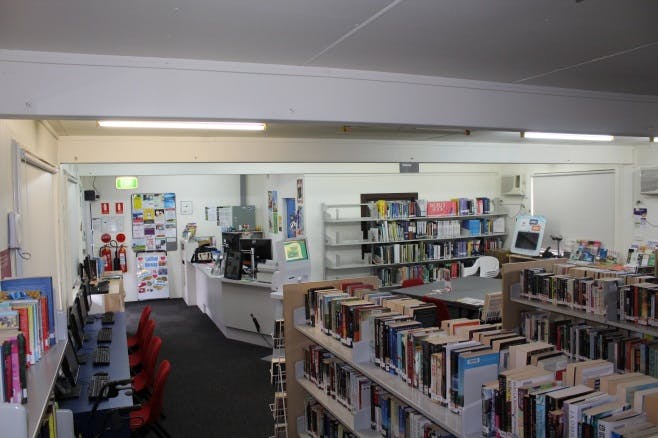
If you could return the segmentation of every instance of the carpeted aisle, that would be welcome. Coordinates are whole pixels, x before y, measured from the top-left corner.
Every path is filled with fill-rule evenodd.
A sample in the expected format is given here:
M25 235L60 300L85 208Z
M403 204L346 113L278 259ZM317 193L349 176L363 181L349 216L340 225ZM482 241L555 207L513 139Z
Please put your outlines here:
M163 339L159 360L168 359L173 367L166 386L164 408L167 417L161 423L174 438L219 437L267 437L272 434L273 423L269 408L273 398L273 392L269 380L269 363L260 359L271 353L271 349L226 339L212 321L195 306L188 307L181 298L130 303L126 304L128 331L132 333L136 330L142 308L149 304L152 308L151 318L156 321L155 334ZM263 328L264 333L271 330Z

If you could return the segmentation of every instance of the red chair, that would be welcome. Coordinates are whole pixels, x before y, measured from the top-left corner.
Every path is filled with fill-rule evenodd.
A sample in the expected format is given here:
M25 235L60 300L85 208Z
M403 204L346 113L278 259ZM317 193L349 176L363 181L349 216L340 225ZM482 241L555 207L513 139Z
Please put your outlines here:
M136 351L129 354L129 364L130 368L134 368L142 365L145 357L147 348L150 343L154 333L155 325L155 321L151 320L148 320L144 333L141 339L140 346L139 350Z
M162 411L164 387L171 369L169 360L164 360L160 363L154 383L153 393L150 399L144 402L139 409L130 412L130 418L129 423L131 431L143 433L145 435L151 430L159 437L172 438L169 434L158 422L161 416Z
M411 278L409 279L403 280L401 287L406 288L415 286L422 285L424 284L424 280L421 278Z
M421 297L422 301L434 304L436 307L437 319L436 326L439 327L442 321L452 319L450 315L449 310L446 304L443 300L429 296L425 296Z
M162 344L161 338L157 336L153 336L150 343L147 348L142 369L133 379L133 392L141 395L145 395L152 389L155 378L155 367Z
M134 349L132 348L138 347L140 338L143 334L145 327L147 321L149 320L151 312L151 307L147 305L143 310L141 314L136 333L128 336L127 344L129 349Z

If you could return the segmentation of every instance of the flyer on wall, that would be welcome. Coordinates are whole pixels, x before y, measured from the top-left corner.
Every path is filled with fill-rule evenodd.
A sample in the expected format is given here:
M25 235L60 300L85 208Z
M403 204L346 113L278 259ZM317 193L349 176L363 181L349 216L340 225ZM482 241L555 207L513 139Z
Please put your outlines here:
M153 252L138 252L136 257L137 265L137 296L138 300L145 300L163 298L169 298L168 276L167 255L166 251L157 251Z

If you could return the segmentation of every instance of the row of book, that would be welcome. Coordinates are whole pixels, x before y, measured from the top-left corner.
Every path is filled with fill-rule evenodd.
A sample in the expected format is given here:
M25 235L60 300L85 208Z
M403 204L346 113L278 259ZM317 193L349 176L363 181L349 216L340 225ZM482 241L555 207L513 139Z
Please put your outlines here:
M357 435L350 431L346 426L341 423L328 411L322 405L312 398L308 398L305 403L306 434L311 437L316 438L357 438ZM301 434L299 436L305 436Z
M305 312L307 324L319 328L324 333L338 339L350 348L354 342L364 341L370 338L368 328L361 329L361 323L369 321L369 316L389 312L393 309L410 318L431 326L436 320L436 305L400 295L385 292L375 291L372 285L356 282L346 281L339 289L329 287L312 288L307 291L305 298Z
M575 268L569 270L570 274L558 274L554 272L548 272L543 268L524 269L521 274L521 297L538 300L556 305L564 306L596 315L602 316L609 320L620 320L643 325L658 326L658 278L651 276L641 276L628 273L621 274L615 271L607 272L603 270L586 270ZM575 276L571 274L596 274L597 278L590 276ZM560 269L565 269L563 264Z
M419 199L414 201L388 201L382 200L376 201L371 209L371 216L382 219L417 217L463 216L470 215L489 214L493 212L493 203L488 197L479 197L474 199L464 198L456 198L444 201L428 201L423 199Z
M518 351L513 351L517 358L516 366L498 374L498 379L483 384L481 390L483 435L489 437L566 437L575 438L586 437L634 436L631 431L643 431L640 436L655 436L658 431L658 379L638 373L616 374L611 363L604 360L590 360L568 363L564 372L558 379L553 371L536 365L538 356L550 355L549 343L532 343L512 348L517 350L524 349L519 363Z
M27 385L26 370L27 366L26 347L26 338L22 333L15 329L2 329L0 332L0 368L1 372L0 381L0 401L19 404L27 403Z
M449 220L431 221L419 220L415 221L401 220L385 220L373 226L368 229L368 240L373 242L382 243L420 239L447 239L471 236L477 236L504 231L504 224L498 224L496 220L484 219L470 219L468 220ZM503 217L500 220L504 221Z
M393 268L378 268L376 274L381 281L383 287L399 285L405 280L410 279L422 279L426 283L442 280L448 281L452 278L459 277L463 271L463 263L455 261L451 262L412 265Z
M522 318L521 331L523 335L532 340L548 342L555 345L556 349L566 353L576 359L603 359L609 361L617 372L640 372L658 378L658 341L645 338L635 335L629 335L627 331L612 327L576 321L545 312L534 311L523 313Z
M312 345L304 351L304 377L316 385L327 397L335 400L357 418L369 414L370 428L384 436L407 437L445 437L450 436L436 424L403 403L349 365L338 359L321 347ZM318 422L312 420L306 424L311 429L317 428ZM356 420L354 424L363 424L363 421ZM329 427L341 427L336 424Z
M403 244L399 243L373 247L372 264L378 264L405 263L430 261L463 257L473 257L481 255L482 242L478 239L470 239L472 240L449 241L433 243L425 242L420 242Z
M19 330L25 337L26 344L27 364L35 364L50 347L51 343L50 338L48 303L47 297L41 295L37 292L33 293L34 298L29 298L10 300L8 295L0 292L0 329L4 329Z

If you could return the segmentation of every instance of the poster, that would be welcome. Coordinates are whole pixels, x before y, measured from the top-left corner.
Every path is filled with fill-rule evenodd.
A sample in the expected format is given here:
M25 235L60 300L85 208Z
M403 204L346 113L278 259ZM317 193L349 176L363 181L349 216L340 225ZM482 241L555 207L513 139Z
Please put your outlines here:
M163 251L158 251L154 252L139 252L136 254L137 270L137 296L138 300L143 300L165 298L169 297L168 281L169 273L168 275L167 254Z
M268 191L268 231L275 234L279 232L278 203L278 195L277 191Z
M175 193L144 193L132 195L131 205L132 209L131 218L132 218L133 246L134 251L177 250L176 229L177 230Z
M12 276L10 252L10 251L11 250L7 249L0 252L0 278L8 278Z
M286 238L293 238L297 236L297 221L296 202L296 198L284 198L286 209L285 213L286 217Z

